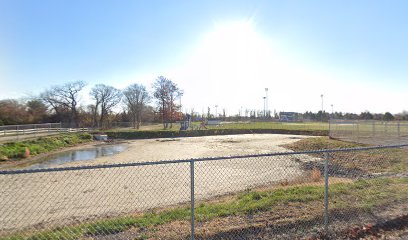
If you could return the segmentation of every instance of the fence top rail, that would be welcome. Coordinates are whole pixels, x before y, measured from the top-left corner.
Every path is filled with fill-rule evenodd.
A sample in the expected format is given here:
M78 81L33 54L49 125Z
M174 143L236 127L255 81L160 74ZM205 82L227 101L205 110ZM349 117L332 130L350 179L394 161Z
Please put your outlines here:
M28 124L12 125L1 125L0 128L16 127L31 126L46 126L55 125L59 125L62 123L41 123L39 124Z
M383 120L372 120L354 119L330 119L329 122L332 123L340 123L338 124L345 123L369 123L374 124L372 123L391 124L407 124L408 122L408 121L404 120L393 120L389 121Z
M4 170L0 170L0 175L26 174L33 173L57 172L70 171L87 170L100 169L115 168L132 167L154 165L176 164L185 163L189 163L211 161L216 161L234 159L258 158L260 157L283 156L293 155L310 154L326 153L345 152L362 151L369 150L384 149L397 148L408 147L408 144L401 144L399 145L373 146L371 147L346 148L334 149L328 149L308 151L288 152L284 152L261 154L245 155L231 156L217 157L195 158L180 160L167 160L151 162L137 162L131 163L109 164L86 166L65 167L49 168L36 169Z

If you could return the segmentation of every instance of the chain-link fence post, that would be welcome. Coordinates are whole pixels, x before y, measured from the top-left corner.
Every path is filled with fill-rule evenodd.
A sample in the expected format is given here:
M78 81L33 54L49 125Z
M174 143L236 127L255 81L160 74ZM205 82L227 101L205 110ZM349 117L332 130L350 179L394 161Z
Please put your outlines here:
M372 125L372 137L375 137L375 124L376 124L373 120Z
M190 188L191 196L191 239L194 240L195 238L195 201L194 190L195 186L194 181L194 160L190 161L190 181L191 185L190 183L191 190Z
M328 130L329 134L329 138L333 137L331 135L331 119L329 119L328 124L329 122Z
M329 196L328 197L329 185L329 179L328 168L329 158L329 154L330 153L326 152L323 154L325 155L324 172L325 183L324 194L324 225L325 233L328 234L329 215L328 208L328 204L329 204L328 200Z
M400 121L398 121L397 126L398 137L402 136L401 135L400 130Z
M357 141L361 140L360 139L360 123L361 122L357 121L357 127L356 125L357 129Z

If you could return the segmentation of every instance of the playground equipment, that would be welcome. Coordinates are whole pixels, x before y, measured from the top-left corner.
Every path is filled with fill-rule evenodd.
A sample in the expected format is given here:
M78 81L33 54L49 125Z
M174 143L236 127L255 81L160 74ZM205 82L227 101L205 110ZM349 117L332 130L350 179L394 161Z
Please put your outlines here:
M205 118L203 118L200 125L198 129L200 130L203 129L208 129L206 125L207 125L207 122Z
M186 114L185 118L183 119L185 120L180 122L181 125L180 130L186 130L190 127L191 123L191 116L190 114Z
M213 126L217 127L221 125L221 120L207 120L206 118L202 118L200 125L198 128L198 130L204 129L208 129L207 126ZM187 130L191 127L193 131L194 129L194 128L192 124L191 123L192 119L191 115L187 114L186 114L183 121L180 121L180 130ZM195 127L195 131L196 129L197 131L197 127Z

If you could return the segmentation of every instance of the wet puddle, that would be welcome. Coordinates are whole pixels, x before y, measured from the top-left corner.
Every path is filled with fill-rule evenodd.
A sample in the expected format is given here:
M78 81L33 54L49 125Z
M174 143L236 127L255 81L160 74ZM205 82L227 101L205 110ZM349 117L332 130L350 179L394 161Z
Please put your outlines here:
M31 165L23 168L26 169L35 169L56 167L56 166L70 162L85 161L93 160L99 157L112 155L117 154L127 149L126 145L106 145L104 146L100 146L96 147L70 151L64 152L49 156L45 158L39 160L40 162Z

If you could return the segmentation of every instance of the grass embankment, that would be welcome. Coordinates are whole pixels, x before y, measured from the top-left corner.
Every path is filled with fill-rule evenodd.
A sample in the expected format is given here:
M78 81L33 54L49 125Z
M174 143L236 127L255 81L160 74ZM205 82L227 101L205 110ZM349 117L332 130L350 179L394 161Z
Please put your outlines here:
M140 130L128 128L113 129L106 132L110 138L131 139L165 138L180 137L192 137L201 136L222 135L245 134L261 134L265 133L276 134L290 134L301 135L324 136L328 135L328 123L292 123L270 122L259 122L237 123L224 123L218 126L207 126L207 129L198 130L199 125L198 121L191 124L193 127L186 131L179 131L179 124L173 124L173 128L163 129L161 125L157 124L157 125L142 126Z
M323 184L319 184L281 187L265 190L245 192L213 201L199 203L195 210L196 216L196 221L200 222L201 227L211 231L205 233L197 230L197 235L217 234L217 231L222 231L230 227L250 228L251 221L242 221L248 217L255 220L269 214L267 220L276 227L287 224L300 224L321 218L324 189ZM100 235L120 233L130 230L141 238L158 237L162 236L168 238L171 234L165 226L177 222L186 222L184 229L173 229L178 236L187 237L189 232L188 222L190 218L190 208L185 206L171 209L153 211L142 215L120 217L92 222L73 226L58 228L41 232L23 234L0 238L9 240L28 239L77 239ZM352 183L336 183L330 185L330 211L352 210L355 215L360 211L365 211L397 201L403 202L408 200L408 178L381 178L368 180L359 180ZM238 218L241 226L231 226L231 221ZM217 230L211 229L213 221L217 223ZM270 213L277 216L269 217Z
M285 130L290 130L313 131L329 131L329 124L322 122L221 122L221 124L217 126L207 125L206 127L209 129L262 129ZM172 128L163 129L163 124L156 124L142 125L140 128L141 131L159 131L163 130L168 131L178 131L180 127L180 123L174 123ZM187 131L196 130L201 126L201 122L191 122L191 128ZM138 131L138 130L131 128L117 128L110 131Z
M169 130L149 131L139 130L141 131L125 130L121 131L115 130L106 132L109 138L118 139L139 139L162 138L189 137L209 136L218 135L226 135L249 134L285 134L300 135L323 136L327 136L328 132L320 130L298 130L276 129L226 129L218 128L216 129L193 130L185 131Z
M46 153L60 148L74 146L83 143L87 142L92 141L92 136L88 133L73 133L69 134L62 134L57 136L41 137L37 139L18 142L13 142L2 144L0 146L0 161L6 161L10 159L17 160L31 156L37 155L42 153Z
M344 169L360 170L369 173L375 173L388 172L401 173L408 172L408 149L392 148L386 148L382 149L376 149L360 151L350 151L330 153L330 163L346 168ZM339 149L350 148L367 147L368 145L361 144L330 139L327 137L319 137L315 138L306 138L284 146L285 147L294 151L306 151L326 149ZM322 157L322 154L310 154L315 156Z
M302 139L293 143L284 146L288 148L295 151L307 151L312 150L333 149L354 148L361 147L365 147L369 145L359 144L361 143L348 142L339 140L331 139L328 137L317 137L315 138L310 138Z
M224 123L217 127L209 127L212 128L235 129L265 129L286 130L309 131L329 131L329 124L321 122L236 122L231 123Z

